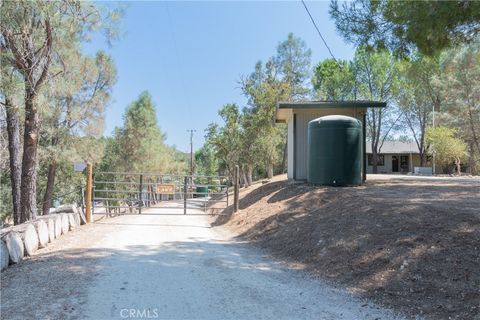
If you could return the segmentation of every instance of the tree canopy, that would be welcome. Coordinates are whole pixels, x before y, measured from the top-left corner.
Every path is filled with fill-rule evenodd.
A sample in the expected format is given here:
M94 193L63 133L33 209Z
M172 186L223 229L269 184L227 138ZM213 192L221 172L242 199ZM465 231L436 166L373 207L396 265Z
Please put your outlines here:
M461 162L467 154L467 147L464 141L456 137L457 130L446 127L440 126L441 127L429 128L426 133L426 139L430 146L431 150L435 155L439 164L442 166L445 173L449 173L449 167L453 164L455 165L457 173L461 174Z
M134 101L127 107L123 118L124 122L123 126L115 129L115 133L113 139L107 140L106 151L106 156L100 166L104 168L108 168L108 171L133 172L147 172L180 173L185 172L185 162L180 162L174 157L177 151L165 144L166 135L161 130L158 124L155 107L151 95L145 91Z
M390 49L396 54L404 56L412 54L417 49L423 54L432 55L455 44L472 42L480 33L480 1L406 1L384 0L364 0L341 3L337 0L331 0L330 15L334 19L337 29L346 40L357 45L365 45L379 49Z
M470 167L480 171L480 41L467 46L463 46L443 52L440 58L440 71L434 79L435 85L439 88L442 101L443 112L440 119L444 124L454 128L468 145Z
M353 69L349 62L345 60L341 60L325 59L316 65L314 69L314 75L312 79L313 88L317 97L323 100L352 100L356 98L355 77Z
M39 163L39 148L42 131L45 127L43 116L49 113L50 102L55 93L54 80L78 62L70 63L81 42L85 41L91 31L103 29L110 36L114 37L115 21L118 17L117 10L105 10L86 1L4 1L0 3L1 20L0 33L0 44L2 64L2 104L6 110L10 165L9 167L12 192L14 222L17 223L36 218L37 212L37 167ZM71 83L66 82L64 89ZM19 123L23 117L23 126ZM23 149L19 146L23 142Z

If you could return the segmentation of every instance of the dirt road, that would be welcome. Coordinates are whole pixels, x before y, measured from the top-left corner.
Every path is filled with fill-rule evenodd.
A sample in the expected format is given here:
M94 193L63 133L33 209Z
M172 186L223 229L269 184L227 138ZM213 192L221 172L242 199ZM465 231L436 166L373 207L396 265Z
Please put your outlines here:
M311 278L299 271L290 270L247 245L230 239L211 228L205 217L192 210L185 216L178 210L164 209L164 215L148 214L125 216L105 220L66 235L65 244L61 246L54 245L29 261L9 269L2 276L2 318L7 319L39 318L44 319L258 319L397 319L391 313Z

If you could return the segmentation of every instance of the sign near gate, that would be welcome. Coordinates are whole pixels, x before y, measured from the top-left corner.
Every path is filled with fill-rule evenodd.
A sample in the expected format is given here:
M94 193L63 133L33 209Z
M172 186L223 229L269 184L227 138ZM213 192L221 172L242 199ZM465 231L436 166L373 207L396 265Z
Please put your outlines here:
M174 195L175 193L175 185L173 184L157 184L157 194L163 194Z

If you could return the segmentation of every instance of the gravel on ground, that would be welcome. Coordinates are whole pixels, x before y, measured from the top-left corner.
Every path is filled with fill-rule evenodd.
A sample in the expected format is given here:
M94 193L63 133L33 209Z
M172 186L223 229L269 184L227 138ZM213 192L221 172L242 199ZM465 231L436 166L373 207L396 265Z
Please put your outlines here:
M166 208L162 214L129 215L105 219L72 231L24 262L1 273L2 309L2 319L122 319L129 318L172 319L340 319L402 319L391 312L344 290L333 287L320 280L314 280L306 273L292 269L263 252L212 228L202 211L191 210L186 216L180 210Z

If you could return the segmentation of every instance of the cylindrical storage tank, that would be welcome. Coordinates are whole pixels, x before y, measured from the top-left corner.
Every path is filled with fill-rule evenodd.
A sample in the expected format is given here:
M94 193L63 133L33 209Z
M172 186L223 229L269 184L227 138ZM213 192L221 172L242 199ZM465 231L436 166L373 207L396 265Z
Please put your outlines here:
M197 186L196 189L196 197L207 197L208 195L208 186Z
M307 180L309 183L325 185L346 186L360 185L362 180L361 172L362 164L362 126L359 120L351 117L336 115L331 115L318 118L309 122L308 127L308 149Z

